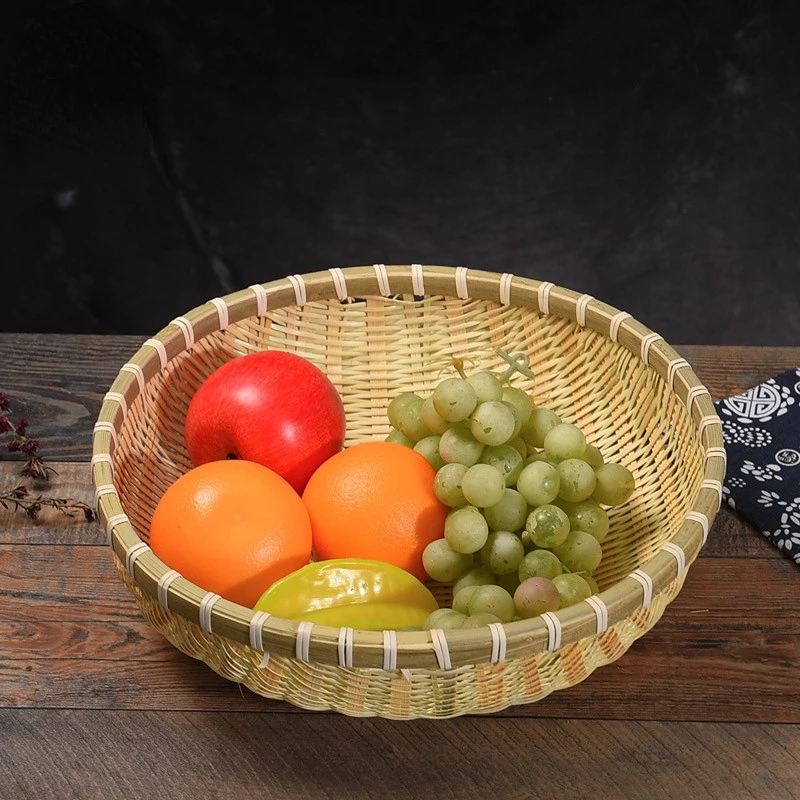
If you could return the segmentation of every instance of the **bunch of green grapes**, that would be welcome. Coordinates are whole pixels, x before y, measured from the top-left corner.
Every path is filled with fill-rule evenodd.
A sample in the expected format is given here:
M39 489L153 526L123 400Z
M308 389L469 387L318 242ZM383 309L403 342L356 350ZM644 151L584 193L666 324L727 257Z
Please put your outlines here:
M609 531L608 507L627 503L636 485L632 473L620 463L608 463L577 426L564 422L550 409L535 406L527 392L508 384L515 371L530 375L524 355L508 356L500 351L511 366L502 376L485 371L445 378L426 399L414 393L403 393L392 400L387 411L393 429L386 439L411 447L425 457L436 471L434 491L441 502L452 509L446 519L442 538L428 544L423 555L424 568L432 579L453 585L453 608L439 608L426 620L424 628L469 627L526 618L574 605L599 591L593 575L602 560L602 543Z

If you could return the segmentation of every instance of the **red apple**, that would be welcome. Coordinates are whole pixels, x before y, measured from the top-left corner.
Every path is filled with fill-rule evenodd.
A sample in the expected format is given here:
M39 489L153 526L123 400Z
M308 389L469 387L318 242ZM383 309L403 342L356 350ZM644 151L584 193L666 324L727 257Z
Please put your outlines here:
M189 404L185 424L185 439L191 460L197 466L211 461L234 458L257 462L280 474L300 494L313 472L327 459L342 449L345 436L345 415L342 401L335 387L320 369L304 358L290 353L270 350L239 357L218 368L200 386Z

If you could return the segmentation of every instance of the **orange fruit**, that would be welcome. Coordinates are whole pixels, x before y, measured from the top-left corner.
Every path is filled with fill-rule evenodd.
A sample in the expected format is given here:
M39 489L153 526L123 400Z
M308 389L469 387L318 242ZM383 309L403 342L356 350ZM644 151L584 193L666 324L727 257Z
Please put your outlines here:
M150 531L150 545L155 555L190 581L233 602L252 607L272 583L309 562L312 542L309 517L301 498L285 480L267 467L244 460L222 460L208 463L190 470L171 485L160 499L153 516Z
M438 500L433 491L435 471L422 455L402 445L383 441L371 441L354 445L330 457L314 472L303 493L303 500L311 520L314 553L317 559L358 558L382 561L404 569L421 580L428 578L423 566L422 553L428 543L443 536L444 522L449 509Z

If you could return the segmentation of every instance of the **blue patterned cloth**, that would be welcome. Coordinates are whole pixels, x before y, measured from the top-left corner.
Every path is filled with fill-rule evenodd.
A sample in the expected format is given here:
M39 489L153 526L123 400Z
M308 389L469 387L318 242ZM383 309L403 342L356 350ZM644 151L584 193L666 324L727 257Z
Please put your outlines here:
M728 463L723 493L728 504L764 534L784 555L800 565L800 368L784 372L752 388L740 395L723 399L715 404L722 423Z

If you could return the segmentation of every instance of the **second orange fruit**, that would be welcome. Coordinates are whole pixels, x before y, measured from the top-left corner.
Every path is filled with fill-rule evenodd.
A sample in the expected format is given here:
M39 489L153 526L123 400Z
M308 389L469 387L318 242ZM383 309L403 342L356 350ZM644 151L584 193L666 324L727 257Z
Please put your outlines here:
M449 510L436 497L433 490L435 471L423 456L411 449L395 443L374 441L354 445L329 458L313 474L302 495L311 521L314 552L318 560L347 557L378 560L401 567L421 580L429 578L423 567L422 552L427 544L442 537L445 518Z

